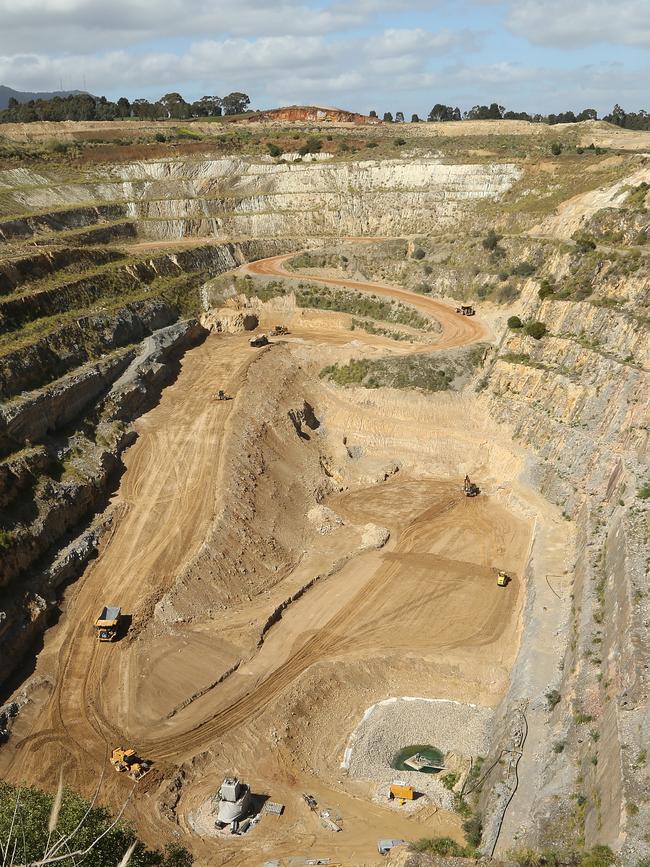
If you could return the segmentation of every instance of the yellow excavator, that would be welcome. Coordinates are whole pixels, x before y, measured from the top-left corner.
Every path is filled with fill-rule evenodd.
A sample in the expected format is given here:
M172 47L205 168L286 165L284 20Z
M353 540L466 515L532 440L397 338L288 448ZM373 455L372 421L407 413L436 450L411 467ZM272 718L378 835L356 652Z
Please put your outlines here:
M132 780L137 781L141 779L148 773L153 763L141 759L137 755L134 749L115 748L112 752L110 761L116 771L127 774Z
M507 573L501 570L497 574L497 585L500 587L506 587L511 580Z

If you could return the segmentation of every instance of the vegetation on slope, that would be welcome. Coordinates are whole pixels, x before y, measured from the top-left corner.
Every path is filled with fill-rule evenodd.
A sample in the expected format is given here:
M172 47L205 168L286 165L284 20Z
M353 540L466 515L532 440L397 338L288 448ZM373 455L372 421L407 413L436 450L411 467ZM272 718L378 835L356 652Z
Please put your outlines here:
M188 851L173 844L163 851L150 850L139 840L128 824L111 816L105 808L95 806L70 790L63 790L53 796L33 787L18 788L0 781L0 853L3 865L18 865L58 863L66 867L82 863L91 864L97 867L114 867L127 863L132 867L189 867L194 861ZM121 861L132 846L132 853L129 862Z

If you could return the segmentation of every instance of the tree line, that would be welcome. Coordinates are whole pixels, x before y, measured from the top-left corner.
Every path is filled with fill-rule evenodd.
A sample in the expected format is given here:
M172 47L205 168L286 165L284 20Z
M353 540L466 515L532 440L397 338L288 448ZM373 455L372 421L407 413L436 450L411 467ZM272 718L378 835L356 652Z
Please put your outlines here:
M504 106L494 103L487 105L476 105L467 111L461 112L460 108L438 103L434 105L426 118L421 118L416 114L411 115L411 122L416 123L425 120L429 122L443 122L467 120L523 120L535 123L545 123L551 125L580 122L590 120L598 120L598 112L592 108L587 108L576 114L572 111L546 115L506 110ZM617 103L609 114L603 116L603 120L622 127L632 129L650 129L650 113L644 110L636 112L627 112ZM404 112L396 112L394 117L391 112L384 112L383 117L384 122L404 123ZM377 111L372 110L369 116L378 117Z
M250 97L245 93L233 92L223 97L207 95L189 104L179 93L171 92L154 102L141 98L130 101L124 96L115 102L85 93L49 99L39 99L21 103L14 98L10 98L7 109L0 111L0 123L28 123L38 121L75 121L110 120L132 118L153 120L160 119L184 119L244 114L250 107Z

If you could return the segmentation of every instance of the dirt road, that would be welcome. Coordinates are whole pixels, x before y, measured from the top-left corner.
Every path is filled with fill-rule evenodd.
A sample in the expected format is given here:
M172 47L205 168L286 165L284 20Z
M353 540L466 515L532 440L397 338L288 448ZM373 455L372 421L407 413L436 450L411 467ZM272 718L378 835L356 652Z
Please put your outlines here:
M296 253L277 256L249 263L241 268L241 272L261 276L271 276L287 279L303 281L309 279L317 283L347 288L369 293L383 295L411 305L437 320L442 327L442 331L435 343L435 350L447 349L473 343L486 337L486 327L477 319L460 315L448 304L405 289L381 283L343 278L314 276L296 271L289 271L284 267L286 262L295 257Z

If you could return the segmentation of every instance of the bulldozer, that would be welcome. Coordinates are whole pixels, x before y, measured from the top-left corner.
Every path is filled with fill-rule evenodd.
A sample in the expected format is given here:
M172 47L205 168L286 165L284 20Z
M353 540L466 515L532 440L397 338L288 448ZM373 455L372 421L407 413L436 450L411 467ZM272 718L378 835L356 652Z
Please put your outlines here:
M284 325L276 325L271 332L271 336L280 336L289 334L289 329Z
M112 752L110 761L116 771L127 774L132 780L137 781L141 779L151 770L152 763L139 758L134 749L115 748Z
M232 400L232 396L228 395L224 390L220 389L215 393L214 398L219 401L223 401Z
M464 316L475 316L475 310L473 306L469 305L462 305L456 308L456 312Z
M505 572L499 569L497 577L497 585L500 587L506 587L510 581L510 576Z
M468 475L466 475L464 480L463 489L465 496L469 497L473 497L477 496L480 492L479 488L476 484L471 481Z

